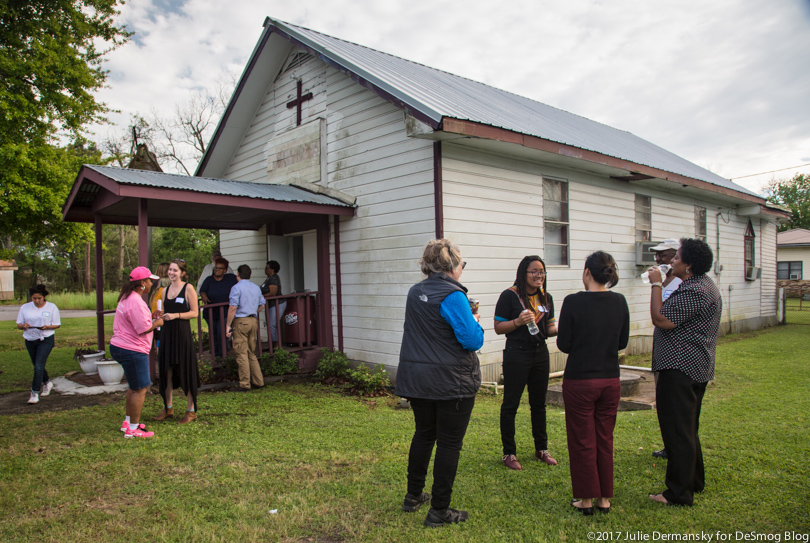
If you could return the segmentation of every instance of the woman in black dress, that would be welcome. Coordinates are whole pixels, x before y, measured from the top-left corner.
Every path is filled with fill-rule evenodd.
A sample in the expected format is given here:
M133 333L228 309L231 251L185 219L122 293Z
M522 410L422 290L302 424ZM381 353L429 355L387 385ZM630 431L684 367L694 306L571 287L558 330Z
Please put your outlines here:
M160 331L160 343L158 356L159 370L159 391L164 400L164 408L154 420L162 420L173 417L172 393L174 388L181 387L187 397L188 404L185 416L179 421L180 425L197 419L197 390L200 384L198 366L191 333L190 320L198 317L198 305L197 294L193 286L183 281L187 274L185 260L175 259L171 263L167 272L172 283L165 289L163 307L163 325Z

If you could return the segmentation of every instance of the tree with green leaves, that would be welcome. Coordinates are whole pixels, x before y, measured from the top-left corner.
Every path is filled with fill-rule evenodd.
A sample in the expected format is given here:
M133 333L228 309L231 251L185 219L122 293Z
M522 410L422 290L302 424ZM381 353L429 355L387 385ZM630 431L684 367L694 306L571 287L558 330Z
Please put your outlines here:
M102 120L107 107L92 94L102 88L108 74L101 66L105 55L127 41L131 33L114 23L121 0L2 0L0 4L0 144L27 142L33 144L48 143L60 128L78 135L88 123Z
M115 23L121 0L0 0L0 257L26 259L51 256L57 246L64 251L70 251L76 243L92 241L92 232L87 224L64 223L61 218L61 210L80 165L87 162L101 162L101 154L81 138L84 127L90 123L102 120L109 108L95 99L94 93L104 85L107 75L101 64L106 54L125 43L131 34ZM64 147L57 144L58 136L70 137L77 143Z
M780 226L779 231L783 231L796 228L803 228L810 229L810 174L797 173L792 179L773 180L769 185L767 191L767 200L790 209L792 216L788 222Z

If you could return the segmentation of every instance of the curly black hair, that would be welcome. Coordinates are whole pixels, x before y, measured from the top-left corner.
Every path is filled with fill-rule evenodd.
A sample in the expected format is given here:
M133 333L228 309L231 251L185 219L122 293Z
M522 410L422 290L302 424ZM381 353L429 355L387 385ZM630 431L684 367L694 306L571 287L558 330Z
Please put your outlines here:
M686 264L690 266L691 272L695 275L702 275L710 271L713 263L713 252L707 243L699 239L693 238L680 238L681 245L679 251L681 260Z

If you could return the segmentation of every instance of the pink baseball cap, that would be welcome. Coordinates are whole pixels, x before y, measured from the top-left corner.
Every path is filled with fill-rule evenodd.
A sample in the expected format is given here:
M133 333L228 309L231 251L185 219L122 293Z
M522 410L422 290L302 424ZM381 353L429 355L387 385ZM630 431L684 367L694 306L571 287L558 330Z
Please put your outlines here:
M139 266L132 270L130 274L130 281L137 281L149 278L153 280L157 280L160 278L152 273L147 267Z

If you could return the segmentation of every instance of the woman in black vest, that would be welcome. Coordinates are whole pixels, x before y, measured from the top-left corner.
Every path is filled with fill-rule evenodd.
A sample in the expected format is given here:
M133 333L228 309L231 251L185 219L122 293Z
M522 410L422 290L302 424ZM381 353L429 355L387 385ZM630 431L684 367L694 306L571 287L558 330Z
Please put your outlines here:
M409 453L407 493L404 500L403 511L413 512L430 500L431 506L424 524L430 527L438 527L468 520L468 512L449 508L452 490L463 440L481 381L479 362L475 352L483 346L483 330L478 323L478 316L472 313L466 294L467 290L459 281L464 265L458 247L449 240L439 239L428 242L419 265L427 278L410 288L407 298L403 337L397 374L395 394L409 400L415 419L415 430ZM433 496L423 491L434 444L435 448Z
M507 339L503 355L504 396L500 414L500 425L503 450L502 462L508 469L523 470L518 460L515 438L515 419L524 389L528 387L532 432L536 459L549 465L558 465L548 451L545 404L548 385L550 360L546 339L557 334L553 299L546 289L546 272L543 260L538 255L530 255L523 258L518 267L513 286L503 291L496 305L494 329L499 336L505 334Z

